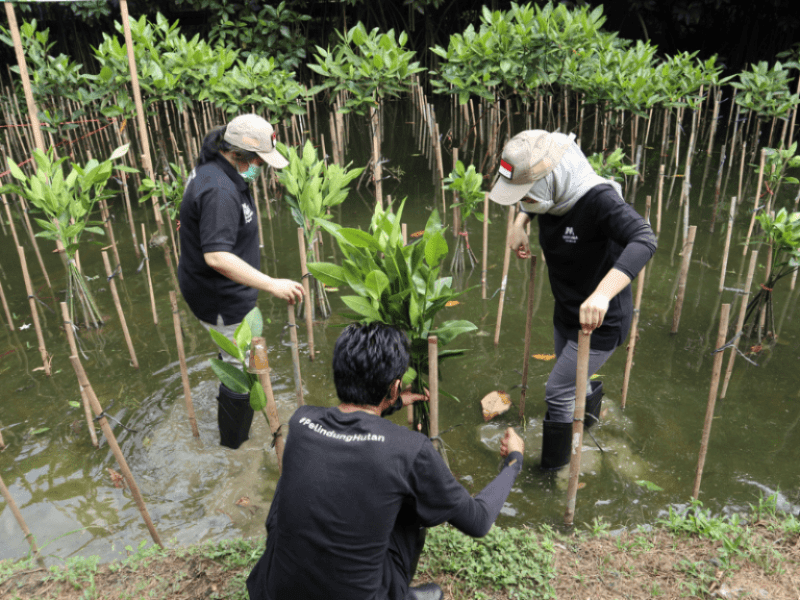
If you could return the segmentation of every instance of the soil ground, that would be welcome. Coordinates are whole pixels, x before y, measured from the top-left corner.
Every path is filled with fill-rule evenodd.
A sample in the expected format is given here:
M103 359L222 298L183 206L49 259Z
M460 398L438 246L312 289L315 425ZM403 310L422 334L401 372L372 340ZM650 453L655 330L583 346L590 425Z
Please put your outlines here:
M694 598L800 600L800 535L778 530L769 524L756 521L748 526L747 547L727 546L722 542L690 535L676 535L661 529L614 535L553 536L552 576L548 586L534 589L532 594L520 594L518 590L494 585L473 587L467 585L455 558L450 569L432 570L423 556L420 576L414 584L434 580L442 586L446 599L479 598L502 600L521 597L593 600ZM243 582L259 554L264 540L240 541L241 546L221 551L207 544L196 550L171 550L124 564L113 563L85 569L73 564L70 571L58 574L32 566L14 573L0 572L0 598L77 600L86 598L115 599L155 598L177 600L208 598L247 598ZM236 554L239 565L233 565L222 556L227 553L229 557Z

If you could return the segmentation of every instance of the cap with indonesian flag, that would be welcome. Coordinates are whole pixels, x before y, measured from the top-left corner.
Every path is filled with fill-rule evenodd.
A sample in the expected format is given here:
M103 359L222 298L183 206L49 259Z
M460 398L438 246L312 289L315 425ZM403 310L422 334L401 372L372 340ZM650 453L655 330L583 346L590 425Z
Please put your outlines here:
M556 167L572 140L572 135L567 143L563 143L563 136L559 139L549 132L542 130L527 130L516 135L504 146L499 169L499 175L489 194L489 199L501 205L510 205L520 200L531 187L533 183L547 176Z
M236 117L228 123L223 139L227 142L242 149L254 152L269 165L279 169L287 166L289 161L276 150L276 135L271 124L261 117L254 114L244 114Z

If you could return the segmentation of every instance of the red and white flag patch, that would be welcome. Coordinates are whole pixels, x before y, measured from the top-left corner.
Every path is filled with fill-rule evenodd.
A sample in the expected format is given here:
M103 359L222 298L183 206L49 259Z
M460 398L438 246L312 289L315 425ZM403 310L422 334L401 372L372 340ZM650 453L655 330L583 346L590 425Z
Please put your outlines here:
M499 171L500 175L502 175L510 180L513 178L513 174L514 168L512 165L501 159L500 164Z

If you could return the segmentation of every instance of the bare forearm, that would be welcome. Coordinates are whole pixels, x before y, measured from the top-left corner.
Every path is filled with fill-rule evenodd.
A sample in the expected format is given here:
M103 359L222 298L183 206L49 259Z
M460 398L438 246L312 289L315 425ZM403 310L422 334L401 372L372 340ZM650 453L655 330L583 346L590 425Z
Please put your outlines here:
M631 278L621 271L612 268L601 281L593 293L593 295L598 294L603 296L611 300L631 283Z
M204 254L204 258L207 265L226 277L238 283L264 291L269 292L272 278L263 273L232 253L226 252L211 252Z

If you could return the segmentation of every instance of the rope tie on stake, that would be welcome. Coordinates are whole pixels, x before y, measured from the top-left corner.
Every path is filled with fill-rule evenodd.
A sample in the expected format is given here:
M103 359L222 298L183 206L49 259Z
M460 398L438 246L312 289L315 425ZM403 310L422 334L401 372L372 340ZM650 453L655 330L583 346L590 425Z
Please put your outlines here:
M94 421L98 421L102 418L106 418L111 420L118 424L125 429L133 433L139 433L139 431L135 429L129 427L120 422L120 421L106 412L108 410L114 405L115 399L112 399L107 408L103 409L101 413L94 417Z
M118 265L111 274L112 275L107 276L107 281L111 281L119 272L121 268L121 265Z

